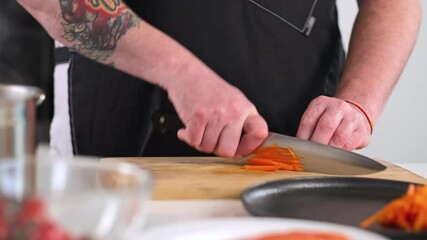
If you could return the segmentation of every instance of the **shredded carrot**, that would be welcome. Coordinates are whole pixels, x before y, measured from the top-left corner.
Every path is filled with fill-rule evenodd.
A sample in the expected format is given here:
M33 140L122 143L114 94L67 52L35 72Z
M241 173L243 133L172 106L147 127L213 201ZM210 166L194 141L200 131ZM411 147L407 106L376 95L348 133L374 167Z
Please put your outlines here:
M265 165L278 166L279 164L279 163L273 160L268 159L264 159L255 157L254 158L248 159L247 162L254 165Z
M298 158L297 157L293 150L289 147L288 146L289 151L294 158Z
M248 165L244 165L244 169L250 170L267 171L283 170L290 171L303 171L304 169L301 163L301 158L289 147L283 148L276 144L272 144L271 146L258 148L252 153L255 155L248 159L247 160Z
M253 158L273 160L273 161L287 163L300 163L300 160L302 160L298 157L294 157L290 155L263 155L259 156L260 155L253 157Z
M244 169L248 170L252 170L267 171L273 171L281 169L281 167L279 166L263 165L244 165Z
M362 222L361 227L368 228L377 221L381 226L402 229L408 232L419 232L427 229L427 185L421 186L417 186L410 184L407 191L403 196L392 201L380 210Z
M335 233L313 232L290 232L288 233L277 233L269 234L258 237L246 239L247 240L349 240L349 238L343 235Z

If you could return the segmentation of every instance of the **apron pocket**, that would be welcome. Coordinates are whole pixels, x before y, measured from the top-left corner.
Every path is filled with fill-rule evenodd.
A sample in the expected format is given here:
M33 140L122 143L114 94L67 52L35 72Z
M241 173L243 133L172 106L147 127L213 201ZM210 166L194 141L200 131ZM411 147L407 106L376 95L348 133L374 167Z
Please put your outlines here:
M287 0L246 0L252 4L260 10L268 14L272 17L274 17L288 25L288 26L305 35L309 36L315 24L316 19L313 15L314 10L318 1L319 0L297 0L293 1Z

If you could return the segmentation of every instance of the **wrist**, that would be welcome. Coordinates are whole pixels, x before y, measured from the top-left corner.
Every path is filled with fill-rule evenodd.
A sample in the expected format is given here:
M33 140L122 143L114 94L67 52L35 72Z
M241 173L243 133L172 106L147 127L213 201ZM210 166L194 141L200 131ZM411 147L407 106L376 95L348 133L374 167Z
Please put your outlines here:
M349 101L356 104L364 110L370 118L373 123L375 123L381 113L385 100L382 98L380 93L375 91L365 89L362 87L367 85L358 81L359 85L354 85L350 87L340 89L337 93L335 97L345 101Z

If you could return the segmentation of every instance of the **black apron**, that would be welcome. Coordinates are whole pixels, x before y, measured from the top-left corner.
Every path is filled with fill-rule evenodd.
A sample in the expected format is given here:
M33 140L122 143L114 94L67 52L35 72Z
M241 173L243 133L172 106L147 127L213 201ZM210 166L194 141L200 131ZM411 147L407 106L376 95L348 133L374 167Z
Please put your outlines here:
M336 8L334 0L177 0L128 0L127 4L142 18L175 39L191 51L217 73L231 84L239 88L255 105L260 113L266 120L271 131L289 135L295 135L302 115L311 100L320 95L334 96L345 58L338 26ZM73 145L75 154L106 156L184 156L201 154L179 141L176 136L176 131L156 131L151 121L151 115L157 111L175 115L174 109L165 92L157 87L108 67L94 62L77 54L72 53L69 79L70 105Z

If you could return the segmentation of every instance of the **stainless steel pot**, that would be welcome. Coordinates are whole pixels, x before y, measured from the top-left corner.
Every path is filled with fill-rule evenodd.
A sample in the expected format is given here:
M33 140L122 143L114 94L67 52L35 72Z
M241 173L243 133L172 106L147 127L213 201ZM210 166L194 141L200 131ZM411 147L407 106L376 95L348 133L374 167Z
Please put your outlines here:
M39 88L21 85L0 84L0 160L12 159L17 160L33 159L36 147L36 107L44 101L45 97L44 93Z

